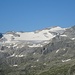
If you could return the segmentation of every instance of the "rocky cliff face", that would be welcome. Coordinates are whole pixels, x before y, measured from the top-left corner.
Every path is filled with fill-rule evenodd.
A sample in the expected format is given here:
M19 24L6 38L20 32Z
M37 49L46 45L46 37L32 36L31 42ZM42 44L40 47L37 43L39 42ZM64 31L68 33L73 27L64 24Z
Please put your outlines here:
M0 54L1 64L6 67L9 68L8 71L4 71L7 72L7 75L11 75L15 74L20 75L44 75L42 74L46 75L59 75L57 74L62 75L60 74L65 75L74 75L74 73L72 69L71 68L73 67L73 69L75 68L74 66L75 54L75 26L68 28L63 28L56 26L57 27L52 27L41 30L40 30L33 32L8 32L2 35L4 36L0 39ZM4 67L3 70L1 65L1 69L2 73L1 71L2 74L4 70ZM69 72L72 70L72 73ZM63 66L66 65L66 67ZM11 71L9 70L10 68L11 70ZM55 72L53 71L54 69L55 71ZM51 73L52 71L52 74Z

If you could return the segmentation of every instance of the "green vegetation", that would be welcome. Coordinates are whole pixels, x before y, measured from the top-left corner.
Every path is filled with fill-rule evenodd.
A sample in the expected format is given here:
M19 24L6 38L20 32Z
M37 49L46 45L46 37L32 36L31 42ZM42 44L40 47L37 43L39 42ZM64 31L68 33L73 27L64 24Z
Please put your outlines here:
M36 63L37 67L31 67L31 64L27 64L29 65L22 67L24 66L14 67L10 67L6 64L4 62L4 65L0 65L0 75L75 75L75 64L69 63L61 64L57 65L59 64L53 66L48 69L47 70L46 66L42 66L42 64L38 64L38 66Z

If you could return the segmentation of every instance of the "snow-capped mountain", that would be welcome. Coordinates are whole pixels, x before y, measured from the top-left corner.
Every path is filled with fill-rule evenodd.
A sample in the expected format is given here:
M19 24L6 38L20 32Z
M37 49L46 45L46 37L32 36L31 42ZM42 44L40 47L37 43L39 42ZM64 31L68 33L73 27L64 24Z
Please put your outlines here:
M3 33L3 36L1 40L1 43L4 44L8 44L7 48L8 47L12 46L10 45L13 44L13 47L18 48L19 48L18 45L18 44L23 43L25 44L23 45L27 45L29 47L42 47L50 42L48 41L53 39L52 38L56 37L57 35L61 35L65 32L66 28L62 28L58 26L53 27L47 28L46 28L42 30L38 30L33 32L13 32L15 31L5 33L4 35Z
M52 66L59 65L69 64L74 62L75 60L75 26L68 28L62 28L58 26L54 26L56 27L51 27L40 30L39 30L32 32L18 32L10 31L12 32L7 32L3 34L0 33L0 57L1 61L0 63L4 62L8 64L11 68L14 68L15 67L18 72L19 69L19 72L24 70L25 73L28 73L23 75L28 75L29 72L29 75L40 75L37 72L41 73L45 71L50 69ZM34 70L35 72L37 74L34 74ZM25 72L26 71L28 72Z

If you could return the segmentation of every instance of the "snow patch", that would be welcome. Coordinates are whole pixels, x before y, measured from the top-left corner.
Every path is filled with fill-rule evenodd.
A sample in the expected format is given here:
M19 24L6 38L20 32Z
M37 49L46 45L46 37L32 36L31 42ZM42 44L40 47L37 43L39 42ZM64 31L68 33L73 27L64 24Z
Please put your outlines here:
M62 60L62 62L67 62L71 60L72 59L68 59L66 60Z
M71 40L75 40L75 38L71 38Z
M37 66L31 66L31 68L35 67Z
M15 55L15 53L10 56L10 57L14 57Z
M24 57L26 55L15 55L15 57Z
M61 35L59 36L66 37L67 37L67 35Z
M40 59L35 60L38 62L39 60Z
M47 65L45 62L43 65Z
M35 44L31 45L28 45L28 47L43 47L43 45L39 44Z
M15 67L19 66L16 64L17 65L12 65Z
M0 50L0 52L6 52L4 50Z
M7 48L11 48L11 46L6 46Z
M14 44L13 47L16 47L17 45L18 44Z
M57 54L59 52L59 48L56 52Z
M36 53L33 53L34 56Z
M65 51L67 49L64 48L63 50Z

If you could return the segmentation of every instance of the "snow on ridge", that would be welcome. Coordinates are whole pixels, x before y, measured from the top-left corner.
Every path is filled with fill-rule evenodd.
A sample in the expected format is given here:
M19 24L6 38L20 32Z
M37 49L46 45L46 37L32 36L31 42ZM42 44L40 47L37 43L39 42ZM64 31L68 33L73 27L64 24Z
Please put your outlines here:
M65 28L62 28L58 26L57 27L51 28L50 31L55 32L59 30L65 30Z
M12 34L5 34L3 35L7 40L11 41L13 36Z
M62 28L58 26L57 27L51 28L50 31L53 32L60 34L65 33L63 32L67 29L66 28Z
M62 33L65 29L66 28L62 28L57 26L58 27L54 27L49 29L45 29L38 32L22 32L24 33L20 32L15 32L15 34L15 35L14 35L10 33L11 34L4 34L4 39L5 37L7 41L4 42L7 43L11 43L12 41L16 42L17 41L23 41L21 40L25 41L23 40L28 41L35 41L37 40L40 41L38 40L42 41L49 40L55 37L56 35L49 32L51 32ZM16 35L19 35L19 37L15 36Z

